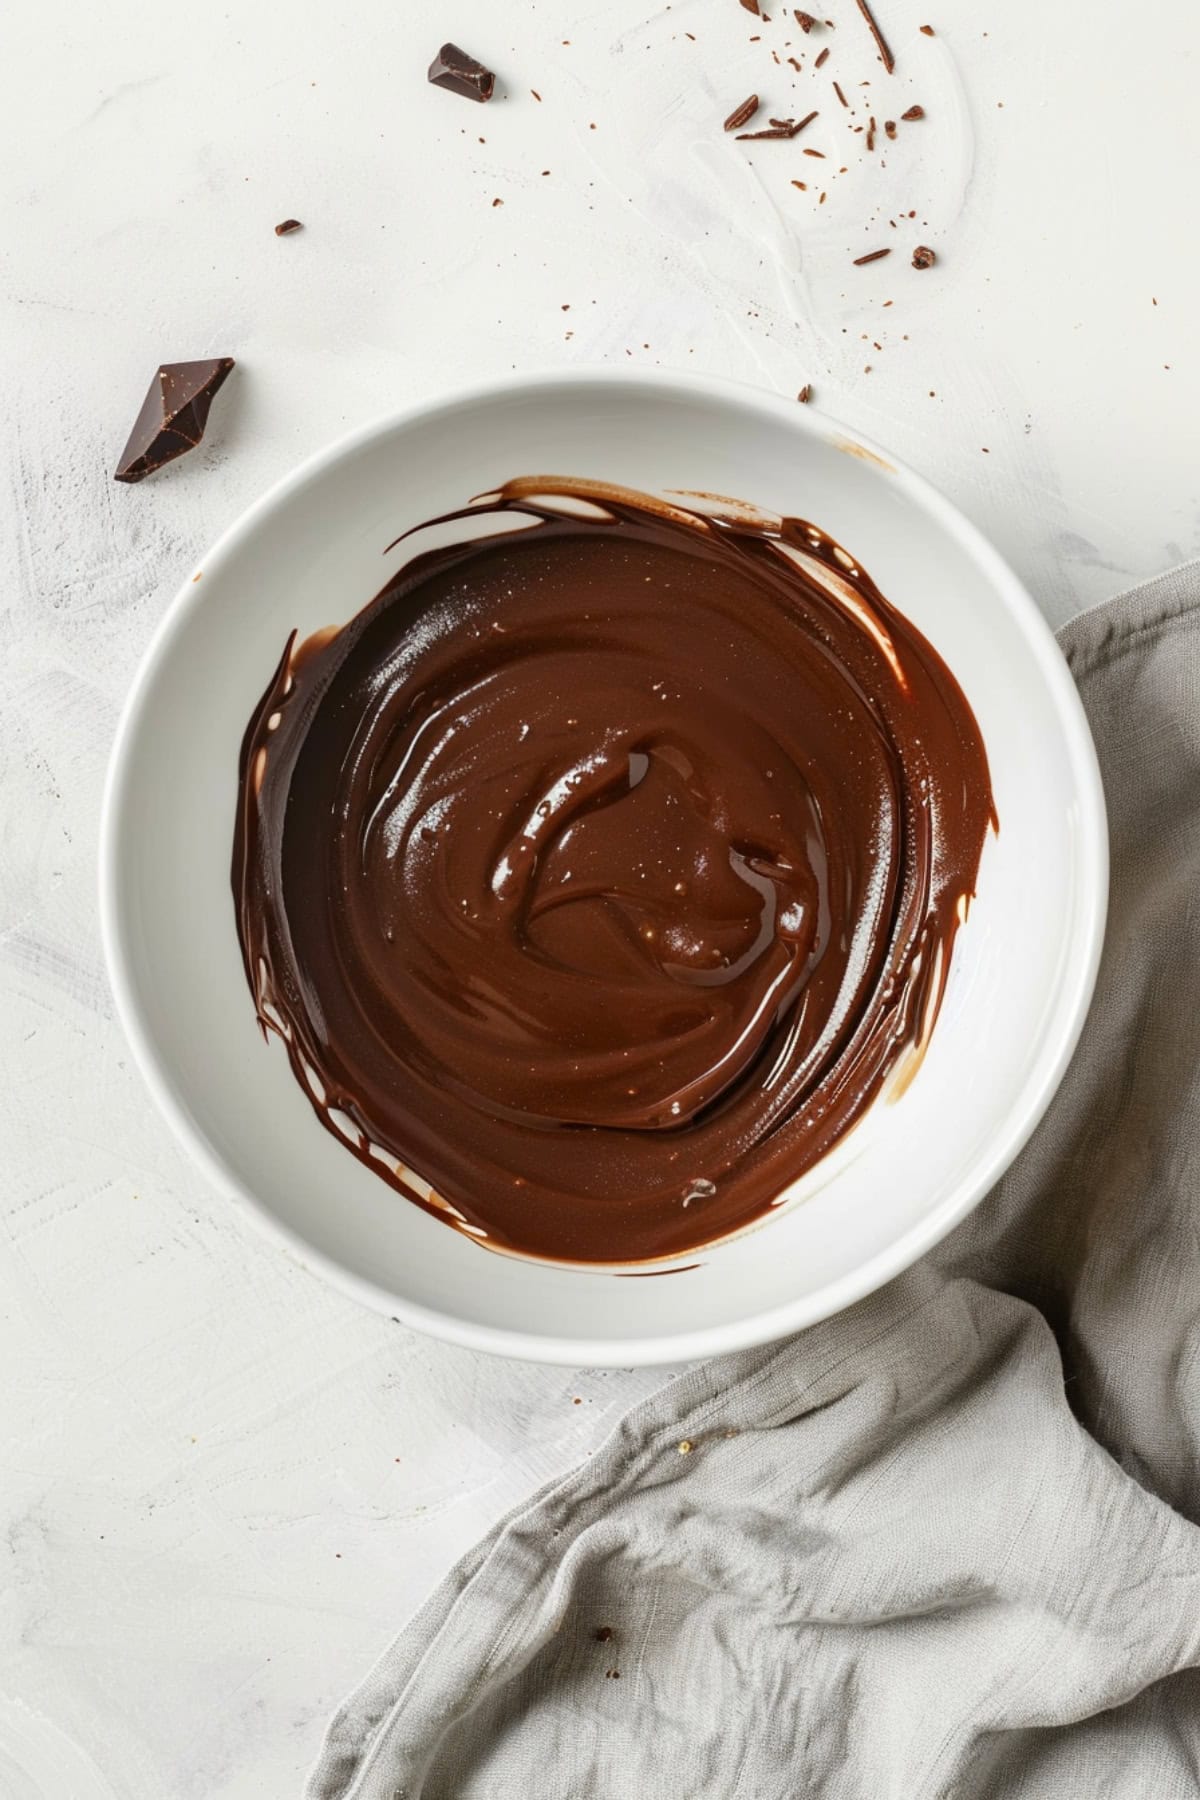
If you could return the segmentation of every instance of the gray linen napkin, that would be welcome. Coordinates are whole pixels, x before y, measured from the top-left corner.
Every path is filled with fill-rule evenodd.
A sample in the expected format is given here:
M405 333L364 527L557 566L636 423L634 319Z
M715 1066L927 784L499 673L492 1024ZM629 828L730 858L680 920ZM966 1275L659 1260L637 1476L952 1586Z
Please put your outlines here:
M1200 787L1200 564L1193 564L1072 623L1062 634L1100 749L1113 843L1112 911L1098 993L1080 1050L1047 1119L1007 1179L935 1255L873 1297L787 1343L698 1367L634 1410L586 1465L519 1508L452 1572L334 1720L309 1792L313 1800L875 1800L932 1796L1169 1799L1200 1794Z

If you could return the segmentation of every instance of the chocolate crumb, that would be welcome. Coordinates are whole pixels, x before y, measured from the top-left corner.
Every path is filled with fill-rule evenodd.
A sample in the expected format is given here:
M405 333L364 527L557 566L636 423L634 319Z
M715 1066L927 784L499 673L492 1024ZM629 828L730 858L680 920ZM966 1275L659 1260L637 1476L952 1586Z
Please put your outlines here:
M288 235L296 231L303 229L302 222L292 217L277 224L274 228L275 236L281 236Z
M849 103L839 83L835 79L833 86L836 94L843 107L849 107Z
M866 141L866 147L868 152L872 152L875 146L876 124L874 116L871 116L869 120Z
M794 16L799 27L807 36L819 22L813 15L796 9Z
M819 151L813 148L806 148L803 152L805 155L816 158L824 159L825 153Z
M889 74L895 71L895 58L872 12L867 0L857 0L857 5L871 33L885 68Z
M495 74L451 42L443 45L428 70L427 78L430 83L457 95L481 102L489 101L493 96L495 81Z
M819 53L815 61L814 67L818 69L822 67L829 56L830 52L828 45Z
M793 178L790 184L802 191L807 191L807 183L797 179Z
M504 203L502 199L497 197L492 200L492 208L501 207Z
M913 251L912 260L912 266L918 270L926 270L935 265L937 259L934 250L927 246L919 246Z
M611 1641L614 1636L614 1629L608 1625L596 1628L593 1634L594 1640L597 1642L603 1643Z
M810 402L812 394L812 388L811 384L807 383L802 386L797 395L797 400L802 404L806 404Z
M541 102L541 96L539 92L531 88L530 91L536 101Z
M884 121L884 129L886 136L890 139L895 139L897 135L897 127L895 121L889 119Z
M727 132L734 131L738 129L752 118L759 108L760 103L758 94L751 94L725 118L723 129Z
M906 122L912 122L925 118L925 111L922 105L915 104L901 114L901 119Z
M854 259L854 266L861 266L872 263L890 255L891 251L890 247L884 247Z
M931 37L935 36L935 32L933 27L927 24L924 24L919 27L920 32L925 35Z

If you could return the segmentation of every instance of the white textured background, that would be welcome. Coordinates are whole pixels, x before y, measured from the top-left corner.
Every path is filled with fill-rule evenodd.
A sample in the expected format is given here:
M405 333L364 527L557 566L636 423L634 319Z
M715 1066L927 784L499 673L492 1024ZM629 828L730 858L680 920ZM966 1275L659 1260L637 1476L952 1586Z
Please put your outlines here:
M916 464L991 534L1057 621L1200 548L1194 106L1200 26L1184 0L1136 10L1084 0L877 0L900 66L887 80L851 0L819 0L837 29L806 41L780 8L759 25L733 0L455 0L253 0L225 9L151 0L41 0L7 10L0 32L0 1046L0 1797L4 1800L258 1800L296 1793L330 1710L452 1558L525 1491L582 1454L651 1374L566 1375L459 1354L357 1310L266 1245L189 1171L149 1107L115 1027L99 955L93 898L97 802L118 708L151 627L210 539L297 459L368 416L475 375L576 361L659 362L733 374L813 400ZM156 363L216 353L238 358L201 450L138 488L114 486L109 474ZM503 86L486 109L428 88L424 66L447 35L495 66ZM720 120L752 88L773 114L822 113L799 143L734 144ZM868 160L829 84L883 120L919 100L929 116ZM921 276L907 266L913 243L936 247L940 266ZM851 258L886 242L897 252L867 269ZM306 230L278 241L271 227L291 214Z

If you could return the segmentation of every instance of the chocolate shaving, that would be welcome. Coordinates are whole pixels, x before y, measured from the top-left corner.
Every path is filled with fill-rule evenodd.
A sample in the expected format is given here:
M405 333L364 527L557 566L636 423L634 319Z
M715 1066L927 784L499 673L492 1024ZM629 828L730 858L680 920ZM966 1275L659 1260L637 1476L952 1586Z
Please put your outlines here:
M796 9L794 16L799 27L807 36L819 22L813 15Z
M754 141L772 139L792 139L819 115L815 110L799 121L794 120L772 119L769 127L750 133L738 133L739 141Z
M452 93L480 102L489 101L494 93L495 74L451 42L442 46L429 68L427 78L430 83Z
M897 135L897 127L895 121L889 119L884 121L884 129L886 136L890 139L895 139Z
M857 0L858 7L873 37L886 71L890 74L895 70L895 60L893 54L872 12L867 0Z
M758 94L751 94L737 107L730 114L725 120L723 129L727 132L734 131L746 123L752 118L759 108L760 103Z
M890 247L885 247L866 254L853 260L855 266L864 266L891 255Z
M866 147L869 152L873 152L875 145L876 121L873 115L869 119L866 140Z
M761 16L758 0L740 0L741 6L747 11L756 16Z
M303 228L301 220L290 218L281 222L274 227L275 236L288 235Z
M935 252L929 246L919 246L913 251L912 260L912 266L918 270L926 270L935 265L937 259Z
M830 53L829 47L827 45L819 54L815 60L814 67L818 69L822 67L825 62L828 58Z
M811 400L812 390L812 385L807 383L802 386L797 395L797 401L805 405Z
M813 148L805 148L803 152L807 156L824 159L825 153L819 151Z
M925 118L925 111L922 105L915 104L901 114L901 119L906 122L912 122Z
M198 445L202 440L212 400L235 365L233 358L225 357L159 366L114 473L114 480L134 484Z
M839 83L835 80L833 83L834 90L841 104L845 107L849 108L849 103Z

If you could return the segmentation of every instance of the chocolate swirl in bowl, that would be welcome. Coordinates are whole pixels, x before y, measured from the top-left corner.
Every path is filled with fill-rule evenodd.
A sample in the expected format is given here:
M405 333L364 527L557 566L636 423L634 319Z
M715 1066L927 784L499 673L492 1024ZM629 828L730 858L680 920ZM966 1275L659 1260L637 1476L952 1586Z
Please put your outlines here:
M583 480L528 476L447 517L463 524L459 541L415 555L347 625L291 642L248 727L242 749L233 885L243 957L261 1022L278 1032L320 1118L361 1160L438 1217L496 1248L575 1262L627 1262L678 1255L759 1219L889 1090L908 1080L931 1032L993 814L987 757L972 710L944 662L847 553L813 525L705 496L658 498Z

